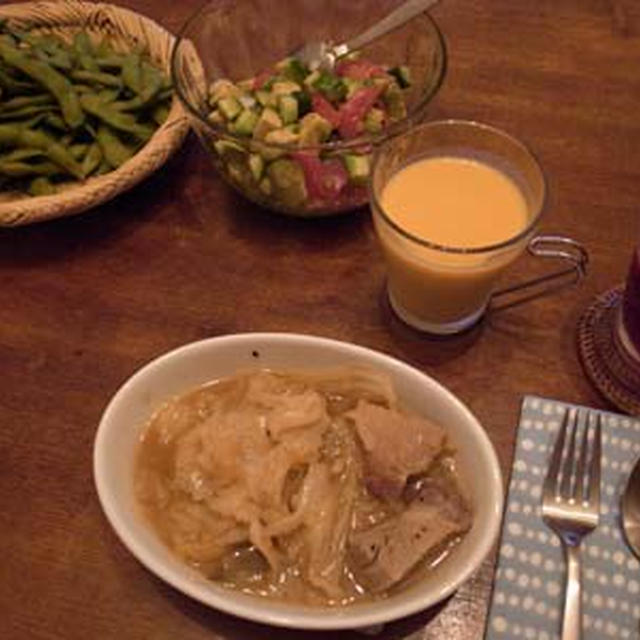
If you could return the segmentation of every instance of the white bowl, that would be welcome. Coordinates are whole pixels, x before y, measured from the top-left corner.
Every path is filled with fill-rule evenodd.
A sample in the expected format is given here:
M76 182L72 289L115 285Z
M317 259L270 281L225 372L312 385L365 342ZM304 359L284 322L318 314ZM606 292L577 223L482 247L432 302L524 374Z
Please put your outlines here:
M279 333L255 333L217 337L186 345L156 359L135 373L116 393L102 416L94 445L94 474L99 498L106 516L123 543L144 566L180 591L214 608L246 619L283 627L311 629L352 629L382 624L426 609L447 597L472 575L490 551L498 535L503 505L502 477L494 449L484 429L465 405L439 383L418 370L387 355L355 345L313 336ZM143 425L156 407L166 399L213 379L230 375L250 365L269 367L323 367L349 363L372 366L391 375L403 405L442 424L457 448L462 479L469 491L475 515L472 529L449 557L421 581L385 600L332 609L302 606L263 599L227 590L206 579L172 554L143 519L137 508L132 482L135 453Z

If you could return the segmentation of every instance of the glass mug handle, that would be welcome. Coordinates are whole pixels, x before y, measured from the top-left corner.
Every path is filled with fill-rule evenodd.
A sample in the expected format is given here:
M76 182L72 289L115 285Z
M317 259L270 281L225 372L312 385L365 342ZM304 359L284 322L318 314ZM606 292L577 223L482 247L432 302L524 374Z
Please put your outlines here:
M586 275L589 258L587 250L583 245L569 237L557 235L539 235L532 238L527 245L528 252L535 257L556 259L564 262L565 266L539 277L516 284L496 291L491 295L491 310L495 311L505 309L547 295L567 286L576 284Z

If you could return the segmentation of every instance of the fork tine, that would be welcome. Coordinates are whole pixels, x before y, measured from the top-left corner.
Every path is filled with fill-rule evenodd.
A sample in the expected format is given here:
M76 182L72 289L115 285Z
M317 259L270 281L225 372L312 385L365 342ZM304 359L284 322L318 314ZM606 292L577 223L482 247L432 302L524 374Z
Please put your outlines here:
M570 498L572 494L572 480L575 462L575 455L576 433L578 429L578 412L575 408L571 413L571 420L568 426L570 430L569 435L569 443L567 453L562 466L562 477L560 489L560 495L565 498ZM573 491L575 491L575 487L578 483L580 479L576 479L573 485Z
M595 420L596 424L592 450L592 455L590 464L588 501L591 506L599 506L600 501L601 467L601 449L602 415L598 413Z
M551 459L548 468L544 483L543 491L544 495L550 497L557 494L559 474L566 435L566 431L569 418L569 414L570 410L566 408L560 429L557 435Z
M586 481L585 475L587 464L589 445L589 438L591 430L591 414L587 413L583 419L584 425L582 433L579 456L576 468L576 480L575 489L573 495L576 500L583 502L588 500L588 485Z

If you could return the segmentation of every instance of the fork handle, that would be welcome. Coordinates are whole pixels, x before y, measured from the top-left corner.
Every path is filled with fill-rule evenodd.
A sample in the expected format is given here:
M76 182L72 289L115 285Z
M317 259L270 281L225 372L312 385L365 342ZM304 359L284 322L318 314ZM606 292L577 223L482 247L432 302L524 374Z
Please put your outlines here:
M367 30L346 43L347 51L358 49L379 37L396 28L402 25L420 13L425 11L438 1L436 0L408 0Z
M567 570L565 602L562 621L561 640L580 640L582 627L581 568L581 554L579 545L571 545L564 543Z

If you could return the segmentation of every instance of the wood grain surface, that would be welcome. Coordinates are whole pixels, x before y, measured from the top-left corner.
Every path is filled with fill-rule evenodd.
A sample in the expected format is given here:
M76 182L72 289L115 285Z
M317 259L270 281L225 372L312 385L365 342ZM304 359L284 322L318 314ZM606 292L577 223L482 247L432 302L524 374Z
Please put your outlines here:
M194 135L165 167L134 190L84 215L0 232L0 637L4 639L122 639L240 640L363 637L355 632L317 634L270 629L215 612L181 595L146 571L118 541L100 510L92 479L92 444L99 418L113 392L141 365L173 347L204 337L255 330L306 332L354 342L392 354L434 376L469 405L487 429L508 478L522 394L533 393L598 407L608 406L585 378L576 350L576 323L593 297L623 280L633 249L640 237L640 5L634 0L473 0L443 0L432 11L446 38L449 53L447 78L427 118L458 117L484 121L505 129L527 142L542 162L551 194L542 231L567 233L586 244L592 257L589 275L580 287L489 316L479 328L450 340L430 338L408 329L391 314L383 294L384 268L367 209L339 218L314 221L292 220L268 214L232 193L214 173ZM481 639L493 576L493 561L488 559L481 571L442 606L385 627L380 640ZM121 4L145 13L175 33L199 3L195 0L123 0ZM515 265L510 277L524 276L533 269L526 260Z

